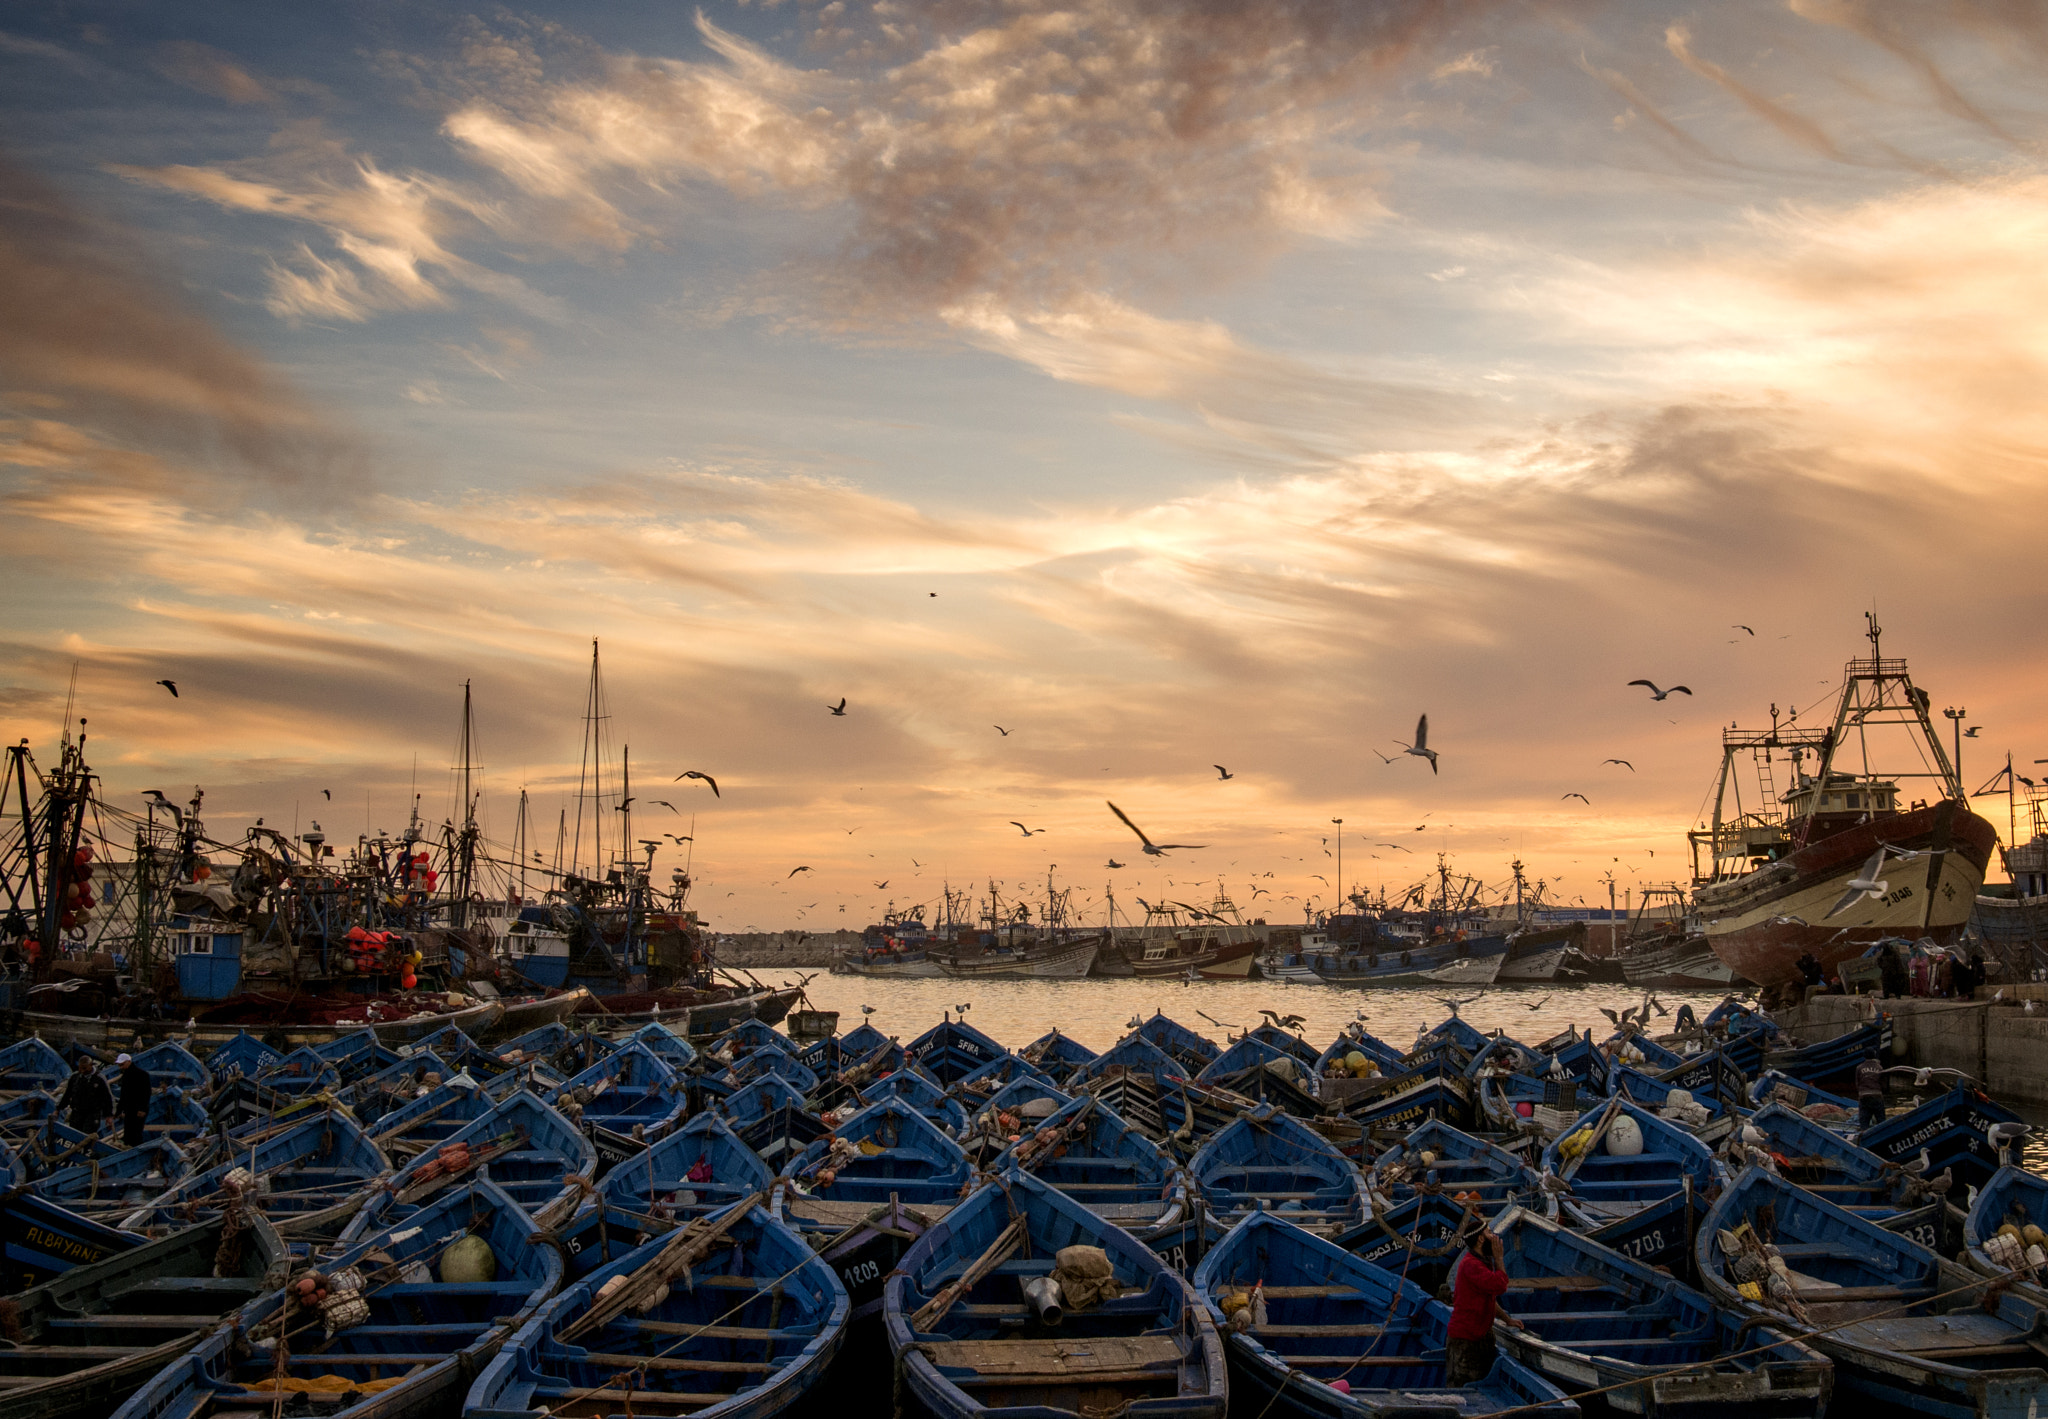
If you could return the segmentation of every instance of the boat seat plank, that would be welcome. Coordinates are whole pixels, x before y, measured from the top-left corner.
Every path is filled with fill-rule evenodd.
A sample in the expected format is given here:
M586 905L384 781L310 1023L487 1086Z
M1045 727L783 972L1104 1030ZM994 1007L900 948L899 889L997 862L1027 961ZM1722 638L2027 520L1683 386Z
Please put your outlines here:
M588 1352L578 1358L590 1364L624 1369L671 1370L716 1373L771 1373L788 1362L724 1361L672 1356L646 1356L607 1352Z
M134 1346L55 1345L22 1345L0 1351L0 1364L19 1359L50 1360L82 1360L96 1363L102 1361L129 1355L141 1354L157 1347L148 1345Z
M1384 1327L1376 1324L1350 1325L1306 1325L1271 1324L1254 1327L1252 1333L1256 1336L1375 1336L1384 1333Z
M817 1324L783 1329L737 1326L703 1325L647 1320L630 1317L620 1317L612 1321L607 1328L667 1335L682 1335L714 1339L770 1340L782 1339L805 1340L815 1337L819 1329Z
M1362 1300L1366 1299L1363 1292L1352 1286L1325 1285L1321 1286L1266 1286L1263 1293L1270 1299L1309 1298L1329 1298L1336 1297Z
M942 1370L970 1370L978 1379L1031 1377L1054 1378L1089 1376L1178 1365L1183 1361L1179 1345L1173 1336L1148 1336L922 1342L917 1348Z

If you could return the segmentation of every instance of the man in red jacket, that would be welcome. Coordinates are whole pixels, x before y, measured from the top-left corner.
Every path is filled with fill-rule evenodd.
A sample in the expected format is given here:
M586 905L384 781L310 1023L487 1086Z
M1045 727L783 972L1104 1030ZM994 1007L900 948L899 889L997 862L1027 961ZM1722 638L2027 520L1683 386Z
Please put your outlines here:
M1496 1300L1508 1289L1501 1238L1488 1230L1481 1230L1472 1248L1460 1259L1454 1274L1452 1316L1448 1328L1447 1385L1459 1387L1482 1382L1493 1368L1497 1353L1491 1330L1496 1316L1510 1326L1522 1329L1522 1322L1513 1315L1497 1309Z

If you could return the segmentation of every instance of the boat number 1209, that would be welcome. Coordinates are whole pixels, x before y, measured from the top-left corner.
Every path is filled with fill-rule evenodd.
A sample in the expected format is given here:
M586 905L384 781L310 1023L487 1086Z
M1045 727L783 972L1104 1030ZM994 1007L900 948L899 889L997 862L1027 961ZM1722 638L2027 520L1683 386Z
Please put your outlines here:
M856 1263L843 1269L842 1276L844 1283L850 1287L877 1279L880 1274L879 1262L871 1260Z

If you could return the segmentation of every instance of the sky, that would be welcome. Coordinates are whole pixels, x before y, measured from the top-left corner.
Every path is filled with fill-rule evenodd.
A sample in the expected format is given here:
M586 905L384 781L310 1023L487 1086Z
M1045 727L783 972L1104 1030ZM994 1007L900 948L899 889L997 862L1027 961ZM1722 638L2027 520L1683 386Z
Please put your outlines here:
M2048 342L2048 17L2035 5L1827 0L1682 6L1231 0L881 0L670 7L64 3L11 5L0 26L0 729L51 763L69 696L111 801L202 785L211 833L320 821L332 842L448 817L464 683L472 686L486 832L509 843L523 789L544 857L575 805L593 639L658 879L689 856L697 907L720 929L837 929L964 885L1073 886L1074 906L1208 900L1219 880L1252 913L1293 922L1345 884L1399 892L1437 862L1499 886L1517 858L1563 902L1681 880L1727 725L1824 714L1872 609L1937 706L1967 709L1964 778L2048 756L2041 647ZM1203 844L1148 861L1109 801L1158 841ZM1425 712L1439 771L1400 750ZM1633 678L1692 689L1655 703Z

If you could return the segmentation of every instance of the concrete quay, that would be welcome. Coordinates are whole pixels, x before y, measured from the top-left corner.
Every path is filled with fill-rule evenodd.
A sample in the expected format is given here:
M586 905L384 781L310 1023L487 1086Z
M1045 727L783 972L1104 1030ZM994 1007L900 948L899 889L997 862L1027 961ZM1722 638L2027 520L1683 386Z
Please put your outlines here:
M1880 1007L1893 1019L1892 1064L1954 1069L1976 1078L1999 1101L2048 1107L2048 984L2027 983L1984 987L1981 996L2004 994L2003 1001L1859 996L1818 996L1793 1009L1773 1012L1778 1025L1802 1044L1830 1040L1874 1019ZM2026 1013L2025 1002L2034 1001L2034 1014Z

